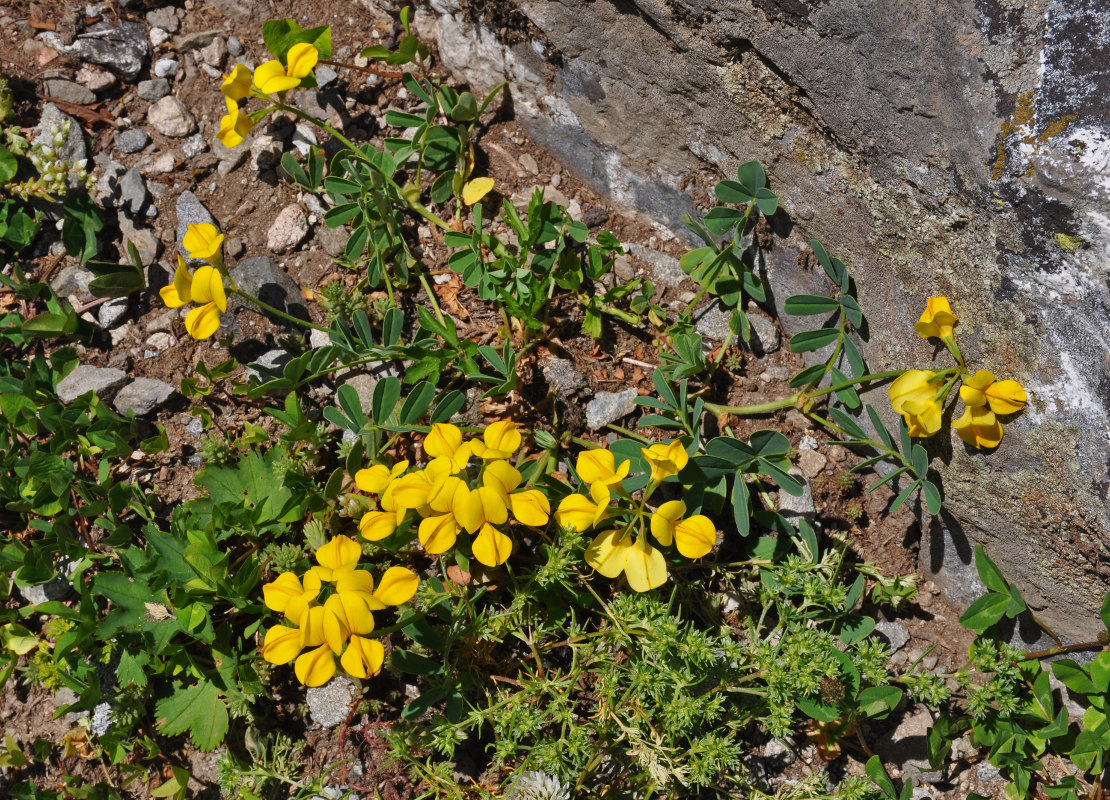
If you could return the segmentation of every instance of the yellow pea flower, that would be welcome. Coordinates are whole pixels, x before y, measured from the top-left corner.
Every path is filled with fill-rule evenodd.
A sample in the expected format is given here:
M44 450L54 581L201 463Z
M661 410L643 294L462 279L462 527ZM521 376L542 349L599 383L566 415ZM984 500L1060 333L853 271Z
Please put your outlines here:
M226 102L227 114L221 117L216 137L224 146L230 149L239 146L253 128L255 123L249 114L242 114L236 101L225 97Z
M380 671L384 661L384 647L381 642L375 639L369 639L356 635L351 635L349 643L341 658L341 664L346 672L352 676L360 679L364 679Z
M498 486L483 485L475 489L470 489L465 492L461 492L454 498L453 513L461 525L470 533L478 532L485 524L499 525L508 521L508 499Z
M251 70L242 64L237 64L233 69L224 79L221 85L221 91L230 101L238 101L249 95L252 79Z
M346 536L336 536L318 549L315 554L318 564L309 571L323 581L335 582L355 571L362 552L361 548L357 542Z
M576 471L583 482L592 486L598 483L609 489L620 484L629 473L631 463L627 460L622 462L619 468L616 467L614 454L606 449L582 450L576 461Z
M486 522L479 529L472 544L472 551L475 558L484 565L490 567L495 567L506 562L511 554L513 545L512 540L507 536Z
M292 46L287 53L285 66L277 59L266 62L255 69L253 80L256 87L265 94L276 94L295 88L315 67L319 58L319 51L310 43L299 43Z
M975 406L969 405L962 416L958 419L953 421L953 427L964 442L978 449L995 447L999 445L1003 437L1003 430L994 412L986 406Z
M408 460L402 460L390 467L383 464L375 464L368 468L358 470L354 476L357 487L362 491L380 495L384 494L392 482L405 472L409 465Z
M937 388L932 382L936 375L932 370L908 370L892 382L888 389L888 396L895 411L903 416L908 426L910 436L923 437L935 434L941 427L943 408L943 399L936 399Z
M944 340L953 338L953 327L957 320L950 307L947 297L943 296L927 298L925 310L915 325L915 331L923 338L935 337Z
M336 669L334 654L328 644L322 644L314 649L304 653L296 659L294 668L296 676L301 683L308 687L317 687L326 683L334 676Z
M483 440L475 440L470 443L471 452L476 456L484 460L501 459L507 459L521 446L522 438L513 420L503 420L491 424L483 431Z
M275 664L285 664L297 657L303 648L302 632L299 627L291 627L279 624L271 627L267 630L260 653L267 662Z
M224 237L215 226L209 223L188 224L187 231L182 240L182 245L192 259L197 259L211 262L219 258Z
M322 586L320 578L312 571L304 576L303 585L296 575L290 572L285 572L278 575L275 580L263 586L264 603L270 609L284 614L289 621L296 625L301 625L302 619L320 593Z
M651 480L657 483L680 472L688 463L689 457L683 445L678 439L667 444L657 443L641 450L643 456L651 466Z
M590 486L590 497L588 498L581 494L571 494L563 499L555 513L556 522L562 527L570 528L579 532L583 532L600 523L608 511L611 495L609 490L602 482L596 482Z
M676 500L663 503L651 518L650 525L653 536L664 546L670 545L673 540L682 556L693 559L702 557L710 552L716 541L716 527L705 515L695 515L685 519L681 519L687 510L684 502Z
M984 391L988 403L992 411L996 414L1004 415L1017 412L1023 409L1028 401L1027 395L1023 387L1016 381L1008 379L1001 381L997 381L989 385Z
M546 495L535 489L516 491L523 479L521 473L506 461L499 460L488 463L483 476L483 482L495 485L506 496L514 518L523 524L533 527L538 527L546 524L550 517L550 503Z
M985 406L988 402L985 391L995 380L994 374L988 370L980 369L976 373L965 378L959 390L960 397L967 406Z
M644 592L662 585L667 581L666 563L661 552L655 548L642 536L636 543L624 532L615 529L604 532L593 539L585 554L585 559L590 566L605 577L614 578L623 573L633 591Z
M449 423L434 423L424 440L423 444L425 452L435 461L442 459L441 464L449 464L451 473L458 472L465 468L472 452L472 443L463 443L463 434L457 426Z
M492 178L486 177L481 177L470 180L466 183L462 190L462 197L463 201L466 205L471 206L479 202L493 189L495 182Z

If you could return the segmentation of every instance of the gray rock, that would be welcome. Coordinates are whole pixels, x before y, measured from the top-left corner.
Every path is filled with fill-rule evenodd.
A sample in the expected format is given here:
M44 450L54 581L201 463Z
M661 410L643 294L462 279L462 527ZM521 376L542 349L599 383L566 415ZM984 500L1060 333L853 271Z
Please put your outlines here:
M327 728L335 727L343 723L350 714L351 708L361 694L357 686L345 676L337 676L321 687L311 687L306 690L305 697L313 722Z
M796 759L796 755L792 749L782 742L776 739L772 739L764 745L763 756L766 759L771 760L783 765L788 765L793 763Z
M798 496L792 495L781 489L778 493L777 500L778 512L794 525L799 518L805 519L812 523L814 521L816 512L810 482L801 470L793 466L788 472L803 484L803 493Z
M567 359L555 358L550 358L544 361L541 368L550 390L560 397L566 399L587 386L587 379L582 373L575 369L573 362Z
M169 78L175 76L179 69L180 65L177 59L165 57L157 60L154 65L152 71L155 76L162 78Z
M176 231L176 239L179 253L188 260L189 265L194 268L201 266L206 262L196 259L188 259L188 255L181 244L190 224L216 224L216 220L193 192L186 190L179 195L176 205L177 226Z
M317 231L316 238L328 255L335 256L344 252L345 247L350 235L349 231L343 226L333 228L326 225L321 225Z
M203 63L217 70L222 70L227 60L228 54L228 49L225 41L222 37L218 36L200 49L200 58Z
M232 269L230 274L243 291L280 310L303 319L309 319L308 311L298 286L272 258L262 256L245 259ZM252 303L236 297L228 300L235 305L243 305L260 310Z
M170 86L169 81L165 78L154 78L139 82L137 88L137 92L140 98L153 104L170 94Z
M827 456L814 450L800 450L797 462L798 467L807 478L813 479L823 470L827 463Z
M146 13L145 17L149 25L153 27L158 27L163 29L170 33L175 33L179 30L180 23L173 7L168 6L162 8L154 9Z
M57 393L60 401L65 404L71 403L88 392L92 392L103 401L108 400L127 380L127 374L120 369L96 367L89 365L79 365L57 384Z
M234 57L242 56L243 50L241 42L236 36L230 36L227 41L227 46L229 54ZM326 69L326 66L317 67L317 73L318 77L321 69Z
M99 306L97 314L99 324L106 329L114 327L120 323L128 313L129 305L129 301L127 297L109 299Z
M192 158L208 150L208 145L202 134L196 133L188 138L181 146L182 153L187 158Z
M315 329L310 329L309 336L309 344L312 349L317 349L331 344L331 339L329 333Z
M88 105L96 102L97 98L94 92L87 88L71 81L59 79L44 80L44 86L48 95L53 98L80 105Z
M678 259L641 245L633 243L623 245L627 252L634 255L647 264L652 281L657 284L674 288L680 285L687 277L681 267Z
M369 415L372 411L374 390L378 382L378 377L372 374L363 373L359 373L346 378L343 383L352 387L357 393L362 410Z
M38 144L52 144L53 133L61 128L67 119L69 123L69 131L64 142L56 151L60 160L71 162L82 162L89 156L82 132L82 127L77 120L61 111L58 107L51 103L46 103L43 108L39 123L36 127L34 142ZM70 178L70 187L77 187L76 178Z
M123 244L120 256L129 262L130 258L126 246L128 242L134 245L139 257L141 264L148 267L155 262L161 250L162 245L151 229L138 227L127 217L120 217L120 233Z
M139 377L119 391L114 402L114 407L122 414L132 411L137 416L143 416L152 412L167 401L175 392L174 387L164 381L142 377Z
M597 392L593 399L588 402L586 409L586 424L589 429L596 430L633 412L636 408L635 400L639 393L634 387L617 393L603 391Z
M315 70L316 81L319 87L324 87L336 80L339 74L332 68L327 65L318 65ZM228 45L230 51L230 39Z
M730 334L729 324L731 312L721 306L720 302L715 302L695 314L695 330L706 338L718 341L724 341Z
M107 68L126 80L134 80L144 67L149 54L145 25L138 22L124 22L114 26L106 22L100 22L91 26L77 36L70 45L63 44L59 36L53 32L45 32L41 36L51 47L66 55Z
M64 599L72 590L72 585L67 578L60 574L45 583L33 586L17 586L21 595L30 604L37 605L48 601Z
M308 234L309 228L307 217L304 211L299 205L294 204L285 207L278 214L267 233L267 246L270 251L279 254L289 252L302 242Z
M108 70L104 70L88 64L83 64L79 69L76 75L76 82L95 93L114 87L118 81L116 76Z
M890 652L892 655L900 650L910 641L910 633L904 626L896 622L881 621L876 623L875 628L887 641L890 647Z
M152 199L144 178L137 168L131 168L124 175L120 182L120 194L118 204L121 209L130 216L137 218L143 217Z
M123 153L129 154L139 152L149 144L151 140L148 134L140 129L134 128L123 131L117 136L116 145L116 149Z
M51 281L51 287L58 296L65 297L74 294L88 294L88 286L95 276L88 270L78 265L70 265L61 269Z
M775 352L781 347L781 336L773 321L757 313L749 313L748 317L751 330L750 348L755 355L761 356Z
M237 258L243 255L246 249L244 242L236 236L225 240L224 245L226 254L232 258Z
M923 708L904 716L895 730L879 739L874 746L876 753L882 757L884 762L898 764L903 768L907 776L913 778L916 783L934 783L940 780L942 776L940 772L930 770L928 762L928 746L927 737L932 724L932 718L927 710Z
M202 48L208 45L221 35L222 31L218 29L201 31L183 35L177 39L174 43L175 48L180 52L184 52L189 50Z
M229 154L222 158L219 162L217 168L217 173L222 176L228 175L242 164L250 154L249 148L240 146L229 151Z
M149 32L149 40L152 48L156 49L170 38L170 33L160 27L152 27Z
M268 375L254 368L255 365L280 374L282 368L291 358L290 353L283 349L272 349L253 361L246 374L247 382L254 380L264 381L269 379Z
M148 121L154 129L165 136L177 138L188 136L197 130L197 124L184 103L174 96L170 95L159 100L148 109L147 116Z

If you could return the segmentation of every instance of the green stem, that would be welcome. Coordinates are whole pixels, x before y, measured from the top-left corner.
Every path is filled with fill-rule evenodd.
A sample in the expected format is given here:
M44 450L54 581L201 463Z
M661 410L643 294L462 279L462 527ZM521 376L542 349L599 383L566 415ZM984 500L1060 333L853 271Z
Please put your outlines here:
M256 305L264 311L287 321L327 333L329 329L291 315L266 303L251 295L236 288L227 287L228 292L243 298L248 301Z
M785 398L764 403L745 406L728 406L710 403L705 403L705 409L719 418L727 413L736 416L748 416L766 414L779 410L798 406L802 402L842 390L860 384L877 381L899 376L907 370L898 369L876 373L872 373L835 384L824 388L808 391L800 390Z

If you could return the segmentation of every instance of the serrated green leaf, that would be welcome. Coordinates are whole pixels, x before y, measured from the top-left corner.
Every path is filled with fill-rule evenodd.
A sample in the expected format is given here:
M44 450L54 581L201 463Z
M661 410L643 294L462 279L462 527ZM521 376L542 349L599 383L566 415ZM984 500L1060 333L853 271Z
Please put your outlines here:
M206 680L198 684L177 689L174 694L159 701L156 706L157 728L163 735L172 736L189 731L193 742L201 751L208 752L214 750L222 741L228 730L228 710L215 685Z

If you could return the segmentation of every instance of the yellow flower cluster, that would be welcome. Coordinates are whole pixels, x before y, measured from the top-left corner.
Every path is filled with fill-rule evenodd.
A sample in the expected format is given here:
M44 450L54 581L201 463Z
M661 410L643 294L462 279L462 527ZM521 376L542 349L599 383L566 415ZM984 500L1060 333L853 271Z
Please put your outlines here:
M379 509L365 514L360 521L360 535L372 541L382 540L393 534L413 512L419 517L418 540L429 554L440 554L452 548L463 530L474 536L471 546L474 557L489 568L505 563L513 550L513 541L503 530L511 518L523 525L533 527L545 526L550 517L550 503L543 493L534 489L521 489L522 474L508 461L521 445L522 437L512 420L494 422L486 427L481 438L465 441L461 430L453 424L435 423L423 442L424 451L431 459L424 468L408 472L408 461L401 461L390 468L380 464L357 472L354 479L361 490L379 496ZM479 462L475 478L471 479L468 468L472 460Z
M376 590L370 573L357 568L362 549L353 539L340 535L316 550L317 566L311 568L301 579L291 572L282 573L273 581L263 586L264 602L268 608L283 614L290 625L276 624L266 632L260 651L265 660L274 664L285 664L295 659L295 675L305 686L320 686L332 678L336 670L335 656L339 656L342 667L349 675L362 679L379 672L385 659L382 642L367 637L374 629L373 611L407 602L415 594L419 580L413 572L403 567L390 567L383 575Z
M677 441L655 444L641 451L651 470L649 481L638 501L632 498L621 485L630 472L630 462L625 460L618 467L613 452L603 449L583 451L577 459L576 470L582 481L589 486L589 496L574 493L563 499L554 515L558 524L581 532L598 527L610 519L615 519L617 524L604 530L593 539L585 554L586 562L601 574L612 579L625 574L631 588L642 593L666 583L668 573L664 555L649 541L644 522L647 517L651 535L662 547L674 544L681 555L693 559L706 555L716 542L717 528L708 518L700 514L684 518L687 506L680 499L665 502L649 514L646 501L662 481L679 473L687 464L689 457L681 442Z
M209 262L190 274L185 261L180 255L172 284L160 288L160 295L164 303L172 309L191 303L199 304L186 315L185 325L189 335L198 340L208 338L216 332L220 323L220 314L228 309L223 277L224 267L221 254L221 247L224 237L211 223L189 225L181 243L191 258Z
M963 380L959 393L965 405L965 413L952 426L965 443L976 448L992 448L1001 443L1003 432L998 416L1016 413L1023 409L1028 399L1024 388L1014 380L997 381L990 371L981 369L971 374L964 364L954 337L953 328L957 321L945 296L928 298L925 310L914 327L922 338L939 338L960 365L945 371L909 369L889 385L888 393L893 409L905 419L911 437L926 437L935 434L941 427L944 403L956 380Z
M225 96L227 114L221 118L217 139L228 148L233 148L242 142L256 122L250 115L242 113L238 102L253 93L262 97L273 94L280 94L296 87L312 72L319 60L319 52L311 43L297 43L288 50L285 64L276 59L266 62L255 69L253 73L245 65L237 64L229 75L225 77L221 85L221 91Z

